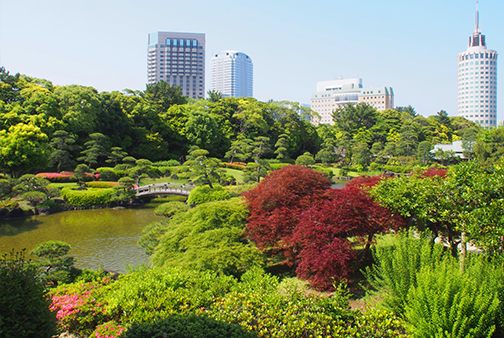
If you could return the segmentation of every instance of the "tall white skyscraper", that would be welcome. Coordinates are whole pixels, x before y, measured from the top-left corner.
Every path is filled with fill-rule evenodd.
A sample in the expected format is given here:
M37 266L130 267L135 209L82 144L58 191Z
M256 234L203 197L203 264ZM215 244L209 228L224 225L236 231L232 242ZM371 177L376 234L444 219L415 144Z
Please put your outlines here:
M148 48L147 52L148 70L147 74L148 78L148 84L153 84L160 81L165 81L173 85L177 85L181 86L183 95L197 99L198 97L205 98L205 34L197 33L163 32L156 32L148 35Z
M469 120L473 121L485 128L497 127L497 61L498 53L487 48L485 36L481 32L479 22L479 12L477 7L476 13L474 30L472 36L469 37L469 44L467 50L458 54L458 115L462 116Z
M220 92L225 97L253 97L253 66L251 58L247 55L241 52L235 51L224 51L213 56L210 63L211 69L211 89Z

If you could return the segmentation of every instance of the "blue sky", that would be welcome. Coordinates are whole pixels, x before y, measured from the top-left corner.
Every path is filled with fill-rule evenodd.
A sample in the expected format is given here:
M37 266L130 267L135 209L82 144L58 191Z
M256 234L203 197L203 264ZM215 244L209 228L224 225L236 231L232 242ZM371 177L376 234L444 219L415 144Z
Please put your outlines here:
M165 31L206 33L206 90L209 89L209 61L211 55L228 49L242 51L252 58L254 65L254 96L259 100L285 100L308 103L318 81L356 77L362 77L364 86L392 86L395 93L395 104L399 106L413 105L418 113L427 116L444 109L454 117L457 113L457 54L465 50L474 26L475 0L333 0L329 1L271 0L215 0L211 1L195 0L146 0L142 1L118 0L0 0L0 64L10 71L50 80L57 85L79 84L93 87L100 91L131 89L145 89L147 36L149 32ZM504 0L480 0L480 23L489 48L504 53L504 19ZM504 119L504 91L498 87L498 119ZM498 84L502 78L502 71L498 68Z

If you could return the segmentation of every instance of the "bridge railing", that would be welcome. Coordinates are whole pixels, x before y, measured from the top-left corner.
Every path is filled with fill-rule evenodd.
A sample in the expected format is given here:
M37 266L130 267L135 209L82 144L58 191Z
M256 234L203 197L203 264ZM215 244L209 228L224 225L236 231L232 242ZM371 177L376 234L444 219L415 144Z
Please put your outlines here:
M136 191L136 196L147 195L156 195L156 193L161 194L169 194L171 193L176 194L189 195L190 191L195 186L189 185L183 185L181 186L171 185L167 183L155 183L157 184L152 184L138 187Z

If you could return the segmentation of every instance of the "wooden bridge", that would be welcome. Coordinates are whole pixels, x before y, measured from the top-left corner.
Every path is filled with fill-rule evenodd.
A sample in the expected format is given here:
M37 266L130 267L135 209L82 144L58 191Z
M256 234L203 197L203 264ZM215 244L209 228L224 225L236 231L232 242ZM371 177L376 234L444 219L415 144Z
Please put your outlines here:
M186 185L178 186L162 183L152 184L138 187L136 190L136 197L145 197L147 196L152 197L160 195L178 195L189 196L190 191L193 187L192 185L188 186Z

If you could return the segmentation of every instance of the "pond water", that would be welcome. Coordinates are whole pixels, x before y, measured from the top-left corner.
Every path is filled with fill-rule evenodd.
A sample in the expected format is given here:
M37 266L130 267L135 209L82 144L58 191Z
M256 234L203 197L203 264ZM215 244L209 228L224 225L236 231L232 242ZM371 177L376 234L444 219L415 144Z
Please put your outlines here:
M119 210L109 209L94 209L63 212L45 216L36 216L20 219L4 220L0 221L0 254L8 252L12 249L18 251L25 248L27 253L32 250L35 245L50 240L60 240L69 243L72 248L68 255L76 257L76 267L80 268L103 269L121 272L126 272L128 265L137 266L149 262L148 257L140 247L136 245L138 239L142 234L142 227L150 223L165 218L154 215L153 210L159 204L151 203L141 208L123 209ZM34 258L27 254L27 258Z

